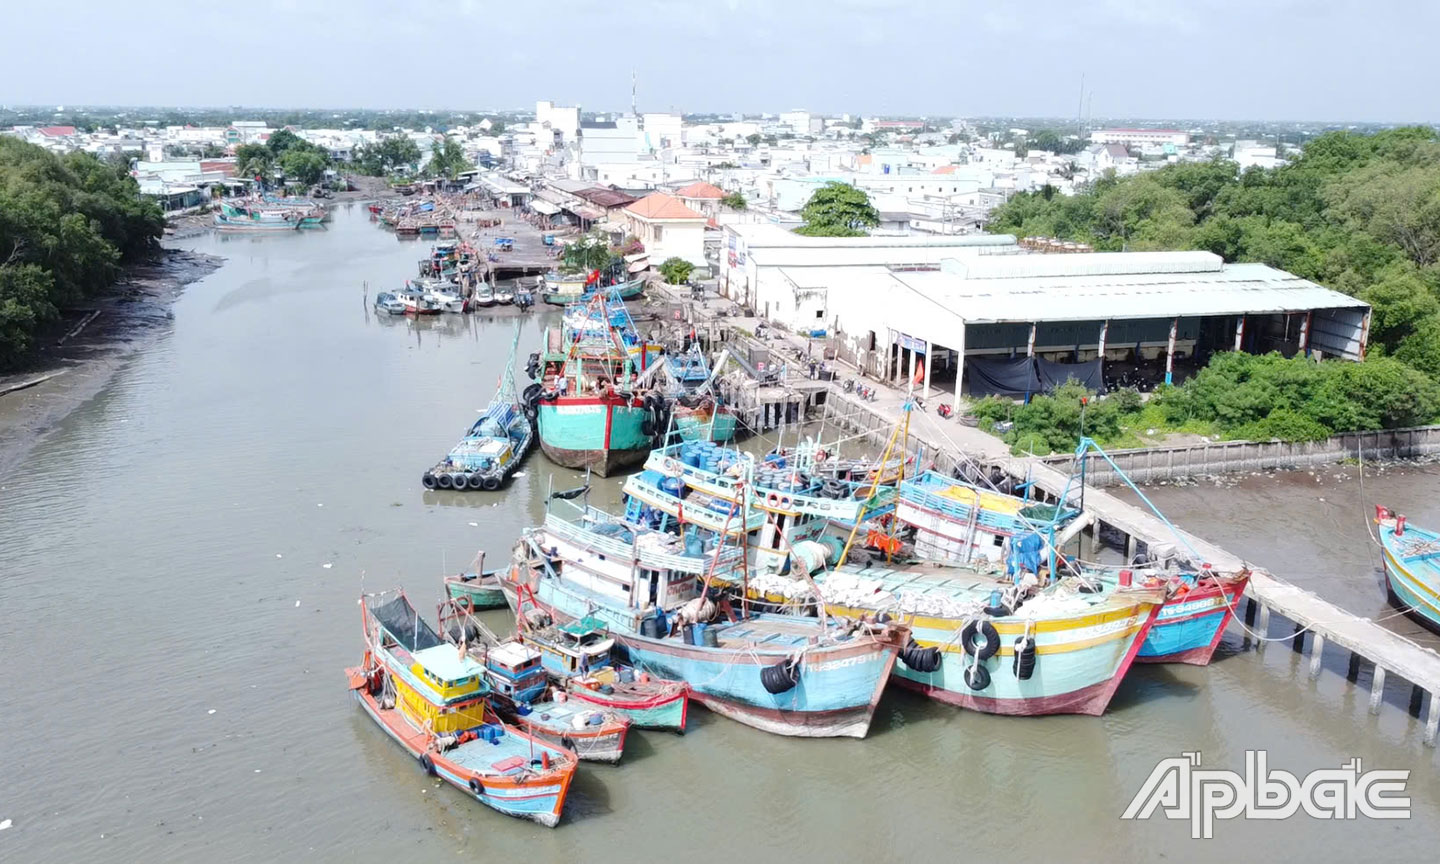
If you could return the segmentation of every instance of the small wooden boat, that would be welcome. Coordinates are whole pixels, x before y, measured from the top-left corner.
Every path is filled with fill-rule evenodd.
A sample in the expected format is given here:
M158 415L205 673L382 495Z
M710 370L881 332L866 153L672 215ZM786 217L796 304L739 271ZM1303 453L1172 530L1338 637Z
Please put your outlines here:
M1405 611L1415 620L1430 629L1440 633L1440 534L1409 525L1404 514L1396 514L1383 507L1377 507L1376 521L1379 528L1379 538L1382 548L1387 597L1392 606Z
M367 647L362 664L347 670L349 685L363 711L418 761L423 770L496 810L550 827L558 823L578 761L574 753L516 726L504 724L489 705L490 691L479 663L442 640L417 614L401 591L361 597L362 619Z
M514 303L515 299L515 291L509 287L497 286L493 292L495 302L500 305L510 305Z
M540 651L545 670L564 688L572 700L624 716L636 727L684 732L688 712L689 688L684 682L653 678L647 673L616 661L612 656L616 643L602 620L588 616L568 624L533 627L522 616L518 633L520 641Z
M477 556L473 570L444 578L444 585L448 598L466 612L500 608L506 605L502 588L499 583L497 570L483 570L484 554L482 550Z
M378 313L393 315L403 315L406 311L406 305L394 293L382 292L375 297L374 308Z
M509 360L501 378L500 387L482 414L446 457L422 475L422 483L426 489L480 490L494 491L517 469L535 438L533 422L517 399L514 381L514 364L520 329L517 321Z
M484 676L494 697L492 704L504 719L544 739L574 752L583 760L616 763L621 759L630 721L622 715L578 701L571 702L563 690L549 698L549 677L543 665L541 651L514 638L499 639L474 616L462 611L452 600L441 604L438 619L441 628L468 657L481 664Z
M435 300L419 290L408 286L403 290L396 293L396 297L404 307L404 314L419 315L426 315L439 314L441 310Z
M471 300L472 305L483 308L493 307L497 302L494 291L487 283L481 283L476 287L475 292Z

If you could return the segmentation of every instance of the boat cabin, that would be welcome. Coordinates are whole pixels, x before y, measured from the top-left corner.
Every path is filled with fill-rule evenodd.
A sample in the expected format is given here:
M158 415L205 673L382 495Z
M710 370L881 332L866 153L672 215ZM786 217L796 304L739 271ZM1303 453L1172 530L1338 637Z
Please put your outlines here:
M546 688L547 676L541 662L541 652L519 643L507 642L491 648L485 654L485 671L495 691L517 702L529 703L540 697Z
M442 644L415 652L411 655L413 662L409 671L436 692L447 703L483 694L485 690L483 679L484 668L469 657L461 655L454 646Z
M565 675L584 675L609 665L611 661L610 653L615 643L603 621L589 616L554 629L558 637L550 643L560 656L564 668L557 671Z

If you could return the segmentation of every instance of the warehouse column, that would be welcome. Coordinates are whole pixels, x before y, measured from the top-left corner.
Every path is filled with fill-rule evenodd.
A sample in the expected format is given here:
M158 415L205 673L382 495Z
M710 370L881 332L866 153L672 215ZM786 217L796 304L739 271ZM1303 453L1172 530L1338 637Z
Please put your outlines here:
M1236 327L1233 350L1237 352L1242 350L1247 316L1243 315L1238 316Z
M965 325L962 320L959 330L959 338L956 350L956 365L955 388L953 407L956 414L961 413L962 399L962 391L964 376L965 348Z
M1032 323L1027 344L1027 357L1033 357L1036 342L1038 323Z
M913 393L916 369L916 351L913 346L908 348L909 356L909 369L906 387L907 393Z
M934 348L933 342L925 341L924 368L924 375L922 393L922 398L928 398L931 382Z
M1173 383L1173 363L1174 353L1178 330L1178 317L1172 319L1169 334L1166 361L1165 382L1168 386Z
M1103 364L1107 338L1109 321L1107 320L1102 323L1098 339L1097 357Z
M1308 341L1311 322L1313 316L1313 312L1307 312L1302 320L1298 341L1298 351L1303 356L1308 356Z

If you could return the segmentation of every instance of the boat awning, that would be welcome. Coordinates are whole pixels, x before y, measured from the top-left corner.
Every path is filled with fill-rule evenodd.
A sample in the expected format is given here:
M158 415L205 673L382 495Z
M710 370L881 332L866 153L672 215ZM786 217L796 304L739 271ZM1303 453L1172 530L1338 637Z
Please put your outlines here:
M543 215L554 215L560 212L560 208L549 202L538 199L532 199L529 204L530 209Z

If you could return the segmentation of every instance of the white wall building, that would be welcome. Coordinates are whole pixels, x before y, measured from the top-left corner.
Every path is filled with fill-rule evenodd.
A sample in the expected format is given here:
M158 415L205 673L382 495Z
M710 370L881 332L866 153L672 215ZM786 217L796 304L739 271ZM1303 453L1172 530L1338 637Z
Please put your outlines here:
M677 198L663 193L653 193L628 206L623 212L629 232L639 238L644 245L651 265L657 267L668 258L677 257L690 262L698 268L709 267L704 255L704 240L707 220L705 216L692 210Z
M1137 148L1149 145L1158 145L1170 144L1178 148L1189 144L1189 134L1185 131L1169 129L1109 129L1092 131L1089 136L1092 143L1101 144L1109 144L1114 143Z
M581 125L579 134L580 164L587 166L636 162L644 147L636 116L622 115L609 122L598 121Z
M558 106L549 101L537 101L535 112L536 116L535 124L542 129L549 129L555 137L554 144L559 147L571 144L576 140L580 124L580 106ZM541 140L544 149L550 149L550 141Z
M646 148L651 151L683 147L685 138L682 115L674 113L647 113L641 116Z

